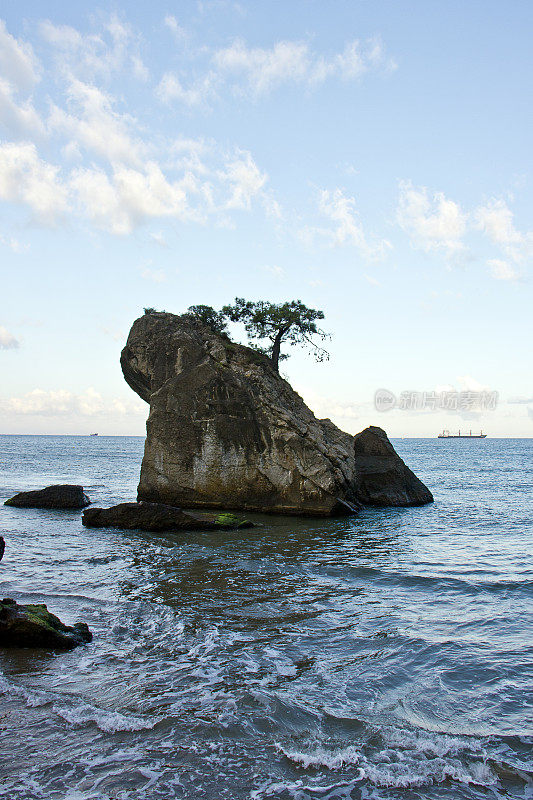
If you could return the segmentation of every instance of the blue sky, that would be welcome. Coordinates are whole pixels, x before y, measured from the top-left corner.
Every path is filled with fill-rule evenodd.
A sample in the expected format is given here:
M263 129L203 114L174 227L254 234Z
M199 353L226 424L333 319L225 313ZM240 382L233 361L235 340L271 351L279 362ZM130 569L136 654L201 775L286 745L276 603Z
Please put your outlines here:
M170 2L103 4L4 1L0 26L0 249L2 284L0 315L1 429L5 433L143 433L147 407L125 386L117 360L131 324L146 305L179 313L195 302L219 307L237 296L275 301L297 298L325 312L332 359L323 365L296 351L281 369L315 411L353 432L375 423L394 436L433 436L443 428L484 428L492 437L533 435L533 387L531 379L531 263L533 252L531 126L533 5L529 2L398 1ZM380 413L374 406L374 392L382 387L395 393L499 392L496 408L398 408Z

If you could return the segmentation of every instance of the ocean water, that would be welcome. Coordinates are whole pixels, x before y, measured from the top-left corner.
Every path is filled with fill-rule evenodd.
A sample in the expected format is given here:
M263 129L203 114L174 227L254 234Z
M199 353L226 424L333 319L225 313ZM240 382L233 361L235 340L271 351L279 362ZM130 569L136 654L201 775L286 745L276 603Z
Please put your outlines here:
M435 504L423 508L368 510L355 518L320 520L256 516L262 526L239 532L158 535L82 528L80 513L0 508L0 530L6 541L6 554L0 565L1 594L22 602L43 601L66 622L87 621L94 635L93 643L68 653L5 649L0 651L0 798L80 800L206 798L210 800L330 800L354 798L533 798L532 615L533 440L434 440L395 440L397 451L434 492ZM141 438L0 436L0 502L20 490L61 482L82 483L95 503L105 505L133 499L144 445Z

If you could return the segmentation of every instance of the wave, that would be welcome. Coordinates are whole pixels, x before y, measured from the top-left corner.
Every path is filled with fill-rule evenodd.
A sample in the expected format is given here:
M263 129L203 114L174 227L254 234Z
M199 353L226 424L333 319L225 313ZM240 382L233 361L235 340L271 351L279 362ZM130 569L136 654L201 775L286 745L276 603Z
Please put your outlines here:
M323 747L319 747L315 750L311 752L306 752L287 749L278 743L274 747L292 762L305 769L313 768L314 769L325 768L329 770L337 770L346 766L358 764L361 758L361 753L354 746L349 746L336 752L327 751Z
M121 731L131 731L150 730L157 724L159 718L150 721L131 715L125 715L115 711L109 711L90 704L82 703L70 706L54 703L51 708L57 715L72 725L79 726L93 722L104 733L115 733Z
M149 720L133 715L126 715L119 712L105 709L89 703L52 696L43 692L29 689L9 681L5 677L0 675L0 693L10 697L17 697L24 701L25 705L30 708L49 706L54 714L73 726L78 726L93 723L104 733L115 733L121 731L135 731L152 729L160 721L159 717Z
M533 592L533 580L495 580L477 581L464 579L451 576L434 576L387 571L372 567L360 566L356 567L342 567L337 569L333 567L327 567L323 570L319 569L319 573L323 571L329 576L340 578L367 578L378 584L445 591L456 591L468 594L491 593L514 591L529 593Z
M486 790L498 783L498 776L491 766L481 759L465 763L455 758L446 758L439 756L431 756L427 749L423 751L397 750L388 747L372 756L365 756L360 750L350 746L336 750L327 750L322 745L312 750L296 750L277 743L276 747L297 769L317 771L337 771L350 772L355 768L357 774L351 776L350 783L319 783L318 777L305 784L302 780L265 785L250 796L258 800L265 800L270 797L278 797L280 792L284 791L294 798L300 798L336 790L335 797L344 797L343 787L350 787L350 792L357 785L370 784L376 788L399 789L410 789L434 786L450 781L463 785L483 786ZM345 797L353 796L348 792Z

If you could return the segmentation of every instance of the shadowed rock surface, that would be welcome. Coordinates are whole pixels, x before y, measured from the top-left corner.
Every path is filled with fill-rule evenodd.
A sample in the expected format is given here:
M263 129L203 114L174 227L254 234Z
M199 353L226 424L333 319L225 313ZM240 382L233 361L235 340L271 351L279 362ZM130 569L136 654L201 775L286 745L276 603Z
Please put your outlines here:
M78 623L71 627L63 624L59 618L49 612L45 604L18 605L14 600L7 598L0 602L0 646L6 646L60 649L68 650L85 643L92 641L92 635L86 623Z
M378 427L371 426L354 436L355 470L355 481L356 493L363 504L374 506L411 506L422 505L433 501L433 495L405 464L395 451L384 430Z
M54 485L42 489L23 492L17 494L13 497L5 501L4 505L22 508L65 509L79 509L84 508L90 504L90 500L84 492L82 486L76 485Z
M318 420L296 392L274 369L269 359L250 348L230 342L229 338L188 317L159 312L147 314L135 321L121 355L121 365L126 382L150 405L145 448L137 499L185 507L221 508L319 516L356 512L362 507L358 487L362 485L357 472L353 436L340 430L329 420ZM409 491L402 497L396 474L389 496L391 505L404 505ZM385 483L390 477L385 470L382 477ZM387 497L387 488L384 484L382 497Z
M87 527L109 527L132 530L136 529L153 532L164 531L225 530L254 527L253 523L238 518L231 514L211 515L207 516L190 514L178 508L158 503L143 502L139 503L124 503L108 508L89 508L82 514L82 524Z

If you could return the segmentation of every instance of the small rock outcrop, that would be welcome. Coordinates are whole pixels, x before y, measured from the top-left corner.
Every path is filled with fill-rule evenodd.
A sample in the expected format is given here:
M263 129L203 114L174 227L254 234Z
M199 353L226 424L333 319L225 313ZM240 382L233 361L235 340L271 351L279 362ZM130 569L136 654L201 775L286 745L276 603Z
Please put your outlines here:
M86 623L78 623L71 627L63 624L58 617L49 612L45 604L18 605L15 600L7 598L0 601L0 646L7 646L69 650L79 645L92 641L92 635Z
M417 506L432 502L433 497L430 491L414 474L395 451L384 430L378 427L371 426L354 436L355 470L355 487L357 495L363 504L373 506Z
M5 501L4 505L22 508L65 509L80 509L90 505L90 500L84 492L82 486L76 485L53 485L42 489L22 492Z
M187 513L178 508L158 503L141 502L139 503L124 503L108 508L90 508L83 512L82 519L82 524L87 527L110 528L156 532L168 531L217 530L227 530L254 527L252 523L246 520L242 520L231 514L209 515L198 515Z
M318 420L300 397L273 367L269 358L252 349L235 343L189 316L159 312L146 314L134 322L120 358L123 374L130 387L150 405L145 448L137 499L188 508L217 508L318 516L352 513L362 509L365 461L356 463L355 437L338 429L330 420ZM394 475L394 491L389 492L390 504L406 505L412 473L407 469L405 493L400 492L401 475ZM381 472L385 491L390 472Z

